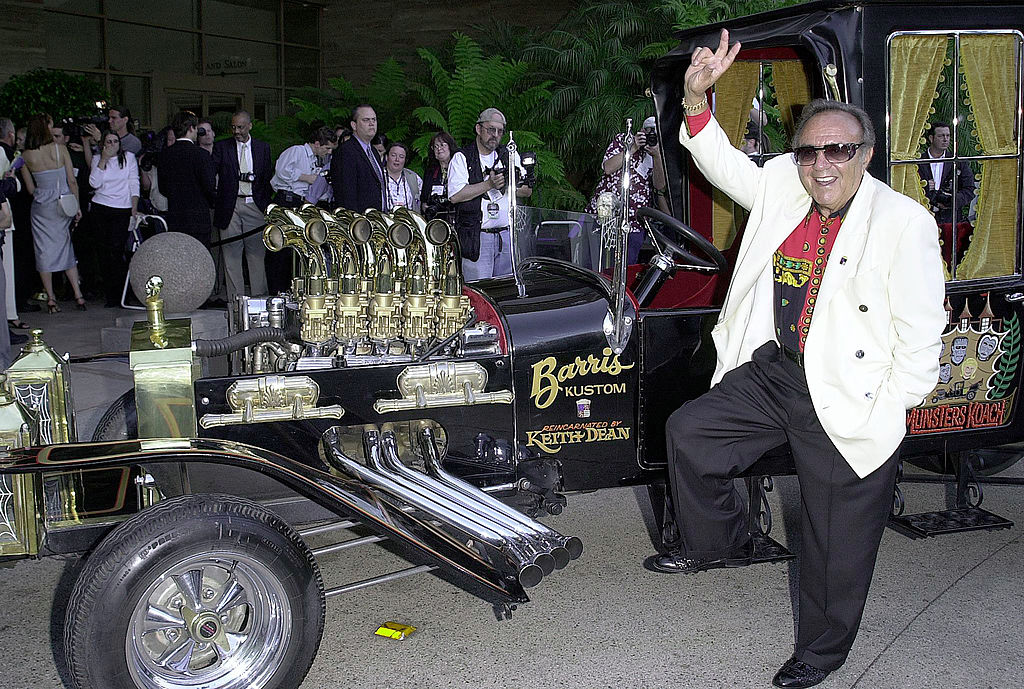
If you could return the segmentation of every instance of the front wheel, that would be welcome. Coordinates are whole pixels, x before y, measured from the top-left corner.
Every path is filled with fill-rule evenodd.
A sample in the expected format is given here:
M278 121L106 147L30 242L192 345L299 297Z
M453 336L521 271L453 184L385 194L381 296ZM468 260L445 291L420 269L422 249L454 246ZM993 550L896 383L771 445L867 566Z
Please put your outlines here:
M252 502L229 495L186 495L169 499L132 517L109 534L89 557L69 599L64 638L66 656L76 689L107 687L114 689L162 689L200 687L207 689L295 689L305 676L318 650L323 631L325 604L323 584L313 555L299 535L280 518Z

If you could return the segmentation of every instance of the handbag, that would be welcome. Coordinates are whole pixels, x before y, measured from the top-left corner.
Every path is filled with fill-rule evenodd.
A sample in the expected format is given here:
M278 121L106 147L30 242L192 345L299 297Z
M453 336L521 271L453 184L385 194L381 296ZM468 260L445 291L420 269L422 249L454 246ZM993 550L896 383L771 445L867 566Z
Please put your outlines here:
M61 211L66 217L73 218L79 213L80 209L78 198L74 194L68 193L58 195L58 205ZM58 169L62 169L60 158L60 145L56 145L56 156Z

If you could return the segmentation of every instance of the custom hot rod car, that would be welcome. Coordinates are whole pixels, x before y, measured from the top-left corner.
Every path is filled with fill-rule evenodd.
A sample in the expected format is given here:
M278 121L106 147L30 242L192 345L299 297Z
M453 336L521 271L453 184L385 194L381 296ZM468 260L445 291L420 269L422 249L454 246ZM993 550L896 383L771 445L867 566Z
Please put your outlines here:
M664 422L673 409L707 389L716 360L710 340L744 215L700 177L677 142L681 77L695 46L717 44L718 26L679 33L679 46L655 65L651 87L670 186L672 215L644 209L656 250L644 266L626 266L621 218L600 218L600 247L611 249L610 271L601 273L571 262L586 223L517 224L515 275L462 284L459 246L449 226L399 209L392 213L271 207L263 237L269 249L295 251L301 271L286 294L240 298L229 310L230 336L220 341L193 340L189 319L164 319L159 276L149 281L148 321L135 325L128 355L135 387L111 407L90 443L76 438L67 360L53 354L39 332L8 371L0 411L0 556L19 557L84 551L86 558L68 606L64 650L77 687L297 687L312 662L324 626L325 597L430 570L492 602L500 618L527 600L526 591L582 555L583 543L534 519L540 512L559 513L575 491L648 483L656 500L665 483ZM1017 401L1021 378L1021 151L1022 16L1010 3L815 2L727 23L744 50L713 93L716 116L737 144L752 131L756 160L782 154L801 105L823 96L863 105L881 130L870 173L925 204L933 203L921 179L928 124L945 121L953 133L949 160L968 164L975 173L974 201L939 227L948 279L948 319L937 387L920 406L908 411L904 459L958 484L952 508L907 516L897 489L892 523L911 536L1011 524L979 507L981 483L1017 459L1024 426ZM308 538L354 529L358 535L317 553L383 541L409 559L409 568L325 591ZM765 456L745 476L759 561L791 557L769 534L771 475L793 471L783 446ZM203 375L205 358L229 356L229 375Z

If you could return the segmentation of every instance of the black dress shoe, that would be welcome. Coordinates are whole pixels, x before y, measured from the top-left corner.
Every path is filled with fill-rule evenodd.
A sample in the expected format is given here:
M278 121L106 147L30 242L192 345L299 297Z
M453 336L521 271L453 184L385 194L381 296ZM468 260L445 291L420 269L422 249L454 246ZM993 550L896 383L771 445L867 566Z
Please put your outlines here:
M26 343L28 340L28 336L23 334L17 333L12 330L9 330L10 342L11 345L17 345Z
M773 685L785 689L801 689L818 685L829 675L831 671L820 669L792 657L783 665L773 678Z
M671 552L667 554L652 556L645 561L644 565L648 570L663 573L694 573L717 568L729 568L742 567L751 564L753 555L753 541L748 541L721 558L696 558L688 557L680 552Z

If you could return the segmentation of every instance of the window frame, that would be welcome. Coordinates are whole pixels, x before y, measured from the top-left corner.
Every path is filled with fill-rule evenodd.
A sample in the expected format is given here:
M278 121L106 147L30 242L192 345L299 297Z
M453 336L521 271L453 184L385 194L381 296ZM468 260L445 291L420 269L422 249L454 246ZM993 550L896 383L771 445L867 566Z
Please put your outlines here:
M1022 279L1022 230L1024 226L1024 142L1024 118L1021 113L1024 106L1024 33L1016 29L934 29L930 30L900 30L891 32L886 38L884 58L885 78L884 102L886 183L892 186L893 170L896 166L929 163L931 159L923 158L895 161L891 158L891 108L892 70L891 57L893 40L901 36L916 35L944 36L953 39L954 51L953 56L954 74L953 94L959 94L962 77L958 68L960 61L960 37L964 35L1014 35L1017 39L1016 64L1014 68L1016 87L1015 118L1016 154L988 154L965 156L959 154L958 131L963 126L959 98L953 97L953 115L951 125L952 152L948 161L955 165L960 162L1012 159L1017 160L1017 215L1015 225L1014 254L1014 272L1010 274L964 279L956 279L958 264L955 240L950 248L950 278L946 281L947 287L954 287L958 290L969 290L977 286L1003 282L1016 283ZM955 197L957 178L953 174L953 192Z

